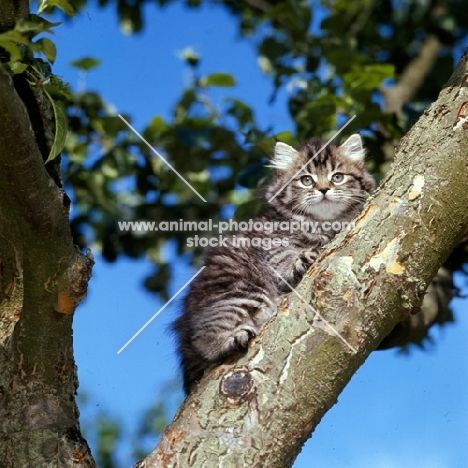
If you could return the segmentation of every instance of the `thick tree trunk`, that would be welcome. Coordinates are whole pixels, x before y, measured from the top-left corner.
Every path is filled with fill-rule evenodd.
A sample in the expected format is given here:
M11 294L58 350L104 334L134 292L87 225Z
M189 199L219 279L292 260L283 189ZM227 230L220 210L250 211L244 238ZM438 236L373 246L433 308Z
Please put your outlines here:
M138 467L257 467L282 468L291 466L302 445L359 367L402 317L418 310L429 282L468 229L468 116L468 54L465 54L451 78L434 103L402 141L397 151L394 165L377 192L368 202L353 231L348 236L341 235L326 249L296 290L303 300L293 293L251 345L247 354L236 361L218 366L207 375L185 402L163 435L159 445ZM338 338L334 329L354 350Z
M95 467L86 442L80 434L75 396L77 381L72 344L72 315L78 303L85 293L93 262L92 258L81 255L73 245L68 218L68 199L46 171L26 107L16 91L11 78L0 63L0 367L0 466L9 468L42 467ZM13 3L17 8L18 1L3 4Z

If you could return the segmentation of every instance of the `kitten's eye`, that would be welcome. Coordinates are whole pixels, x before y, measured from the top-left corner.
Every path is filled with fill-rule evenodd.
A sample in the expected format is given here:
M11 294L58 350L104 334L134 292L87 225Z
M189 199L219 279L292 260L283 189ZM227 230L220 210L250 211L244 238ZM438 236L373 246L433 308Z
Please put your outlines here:
M313 178L309 175L304 175L306 176L302 176L300 180L303 185L306 186L311 186L313 183Z
M331 181L335 183L339 183L344 181L344 174L340 173L336 173L332 175Z

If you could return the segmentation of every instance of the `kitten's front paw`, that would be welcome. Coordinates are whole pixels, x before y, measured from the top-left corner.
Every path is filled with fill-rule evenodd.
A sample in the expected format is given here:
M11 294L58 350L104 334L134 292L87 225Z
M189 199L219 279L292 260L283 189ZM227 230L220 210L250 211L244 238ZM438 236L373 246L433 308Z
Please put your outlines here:
M306 263L309 265L311 265L315 261L318 256L318 252L316 251L306 250L302 252L300 256L304 263Z
M248 346L248 342L253 338L257 336L257 329L251 326L245 325L237 328L231 332L230 336L226 339L222 345L221 349L222 355L227 356L235 353L239 351L245 351Z
M299 255L295 263L294 268L294 272L302 277L302 276L315 261L318 255L318 251L304 250Z
M193 345L206 360L213 363L218 362L229 356L245 350L247 349L249 340L257 335L257 328L249 325L243 324L232 330L224 332L209 340L206 336L199 340L193 342Z
M241 329L235 331L233 338L235 344L238 350L242 350L246 349L248 345L249 340L257 336L257 330L254 328L249 326L245 326Z

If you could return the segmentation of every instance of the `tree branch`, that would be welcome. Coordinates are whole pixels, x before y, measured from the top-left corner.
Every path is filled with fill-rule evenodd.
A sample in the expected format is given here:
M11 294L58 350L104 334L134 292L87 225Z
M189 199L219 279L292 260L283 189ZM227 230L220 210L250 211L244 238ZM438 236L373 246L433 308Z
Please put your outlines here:
M68 220L68 209L63 202L64 192L58 189L55 185L50 183L50 178L45 169L43 161L32 129L27 111L16 91L11 78L0 63L0 107L2 111L2 131L0 135L0 155L1 181L9 188L8 193L15 197L15 202L22 213L22 217L32 230L43 234L61 236L61 230L66 229L69 233Z
M213 369L186 400L154 451L137 467L235 467L242 466L280 468L291 466L301 447L358 368L401 318L419 308L427 286L439 267L466 232L468 225L468 129L456 125L458 109L468 98L468 89L462 82L468 71L468 53L461 60L450 80L436 101L400 143L392 169L373 198L368 202L351 235L341 235L330 244L297 288L297 292L310 303L309 308L292 293L281 305L276 316L263 329L259 337L252 342L246 355ZM355 349L355 353L337 337L333 328ZM313 308L329 323L319 319Z
M381 90L384 98L386 112L391 113L395 113L401 117L402 108L405 103L411 101L418 91L424 79L432 68L437 58L438 52L441 44L437 36L433 34L428 34L420 49L417 57L408 64L398 80L395 86L390 88L384 88ZM447 7L443 1L434 3L429 16L435 21L447 14Z
M364 5L363 9L361 4L356 3L354 8L352 12L353 15L358 12L355 10L361 9L356 16L356 18L352 23L349 29L346 34L348 40L355 38L364 27L368 19L375 7L375 1L371 1Z
M434 34L429 34L420 49L418 56L408 64L393 87L383 87L381 91L384 98L386 112L401 115L403 104L412 100L421 86L424 79L431 69L436 60L440 45L439 39Z

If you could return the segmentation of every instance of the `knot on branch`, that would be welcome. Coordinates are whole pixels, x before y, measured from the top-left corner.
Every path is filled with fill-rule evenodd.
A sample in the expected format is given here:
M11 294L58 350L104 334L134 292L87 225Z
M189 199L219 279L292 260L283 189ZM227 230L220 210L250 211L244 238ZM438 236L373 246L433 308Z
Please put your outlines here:
M85 256L79 253L73 257L72 261L62 276L59 282L57 300L55 306L56 311L67 315L72 314L78 305L86 296L88 284L92 274L92 268L94 264L94 258L89 248Z
M254 390L254 381L247 368L243 368L239 369L233 369L226 374L222 379L220 385L220 393L232 404L236 404L248 398L248 396L252 394Z

